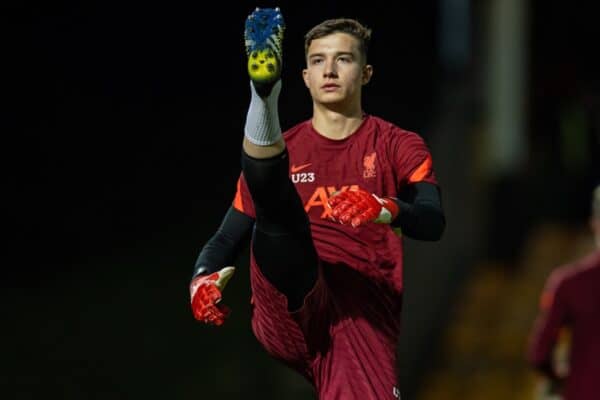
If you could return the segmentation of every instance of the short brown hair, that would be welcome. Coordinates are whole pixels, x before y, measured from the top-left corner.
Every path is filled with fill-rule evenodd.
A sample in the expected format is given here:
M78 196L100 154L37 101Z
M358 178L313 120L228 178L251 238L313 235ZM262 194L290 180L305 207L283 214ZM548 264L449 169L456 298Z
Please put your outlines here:
M348 18L337 18L335 19L329 19L324 21L310 29L305 36L305 56L307 56L309 47L312 41L334 33L346 33L356 38L359 43L359 50L364 61L366 64L368 50L371 37L371 30L356 20Z

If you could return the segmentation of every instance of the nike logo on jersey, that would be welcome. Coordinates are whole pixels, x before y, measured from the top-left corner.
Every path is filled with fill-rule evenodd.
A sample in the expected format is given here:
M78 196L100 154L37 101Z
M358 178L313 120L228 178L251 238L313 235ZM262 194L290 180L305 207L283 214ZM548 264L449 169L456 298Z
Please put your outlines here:
M307 164L297 165L299 166L293 165L290 167L291 173L296 173L312 165L312 163L305 163Z

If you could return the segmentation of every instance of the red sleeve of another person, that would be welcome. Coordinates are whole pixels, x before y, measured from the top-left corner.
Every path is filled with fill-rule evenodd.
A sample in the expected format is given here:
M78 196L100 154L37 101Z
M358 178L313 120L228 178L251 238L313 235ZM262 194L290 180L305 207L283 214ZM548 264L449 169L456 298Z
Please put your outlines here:
M553 352L558 340L560 331L567 321L567 309L563 280L564 273L559 269L552 274L547 281L542 293L539 306L539 313L533 327L529 340L527 357L530 364L537 368L548 370L548 368L552 369L551 361Z

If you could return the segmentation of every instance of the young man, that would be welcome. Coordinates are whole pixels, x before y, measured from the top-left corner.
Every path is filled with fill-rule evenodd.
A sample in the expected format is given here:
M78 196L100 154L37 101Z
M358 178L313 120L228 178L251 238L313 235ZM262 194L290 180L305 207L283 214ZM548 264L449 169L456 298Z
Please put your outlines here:
M371 79L373 68L366 61L371 31L352 19L327 20L311 29L305 36L306 67L303 71L303 78L313 100L313 116L281 134L277 105L281 84L283 19L278 9L257 9L247 18L245 31L251 96L242 145L242 170L235 198L218 231L200 252L190 287L193 315L200 321L221 325L227 315L227 309L220 304L221 292L234 269L230 265L245 234L252 230L250 269L253 311L252 328L256 337L270 355L302 374L314 385L319 399L369 400L400 399L396 363L396 349L399 338L403 285L403 243L398 231L412 238L434 241L441 238L445 222L430 153L421 137L363 111L361 100L362 87Z
M531 334L528 355L528 362L549 381L548 387L566 400L587 400L598 399L600 390L600 185L598 185L593 195L590 223L597 248L586 256L573 262L555 269L548 278L540 302L540 314L536 320ZM567 332L569 350L566 365L567 371L562 371L554 361L554 353L561 340L561 332Z

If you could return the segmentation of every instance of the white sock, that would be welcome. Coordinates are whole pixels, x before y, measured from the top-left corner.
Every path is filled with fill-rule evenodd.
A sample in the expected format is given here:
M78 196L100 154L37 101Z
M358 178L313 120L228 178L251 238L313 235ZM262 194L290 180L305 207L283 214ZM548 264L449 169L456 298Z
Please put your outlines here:
M278 99L281 88L281 80L278 80L274 85L270 93L267 97L261 98L257 93L252 82L250 82L251 92L251 98L244 129L244 134L247 139L254 144L261 146L267 146L276 143L282 136L278 113Z

